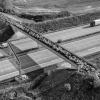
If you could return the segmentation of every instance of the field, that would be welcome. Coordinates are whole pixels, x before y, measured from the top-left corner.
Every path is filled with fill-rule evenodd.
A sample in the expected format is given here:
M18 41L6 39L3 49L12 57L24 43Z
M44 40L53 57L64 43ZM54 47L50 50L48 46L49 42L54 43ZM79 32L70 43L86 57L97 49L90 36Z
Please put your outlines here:
M27 1L23 3L21 0L18 1L16 0L17 1L12 3L15 5L23 8L27 7L25 8L29 9L27 8L32 8L32 6L34 11L34 7L44 8L48 9L46 8L57 9L63 9L61 8L68 10L70 12L76 13L90 11L90 10L99 9L100 3L100 1L98 0L24 0Z
M13 7L14 10L14 7L19 7L22 8L27 11L32 10L34 12L36 12L42 9L45 9L47 12L48 8L49 10L52 9L50 10L54 9L52 10L56 9L55 10L63 9L73 13L81 13L88 12L92 10L92 11L95 10L99 9L100 11L100 1L98 0L1 0L0 2L0 6L4 6L8 8L9 8ZM14 6L11 6L11 2L13 5Z
M0 100L8 100L13 98L13 100L99 100L100 95L100 88L98 87L99 88L94 87L94 82L93 84L94 79L90 76L85 76L77 72L75 71L77 70L66 69L54 70L50 73L46 73L49 72L46 70L44 74L43 68L34 72L28 73L27 75L29 76L30 80L28 82L22 83L20 84L13 79L12 81L7 82L0 84ZM90 61L95 63L94 64L96 63L96 58L94 59L93 59ZM55 67L57 65L52 65L52 67ZM89 61L89 58L88 59Z

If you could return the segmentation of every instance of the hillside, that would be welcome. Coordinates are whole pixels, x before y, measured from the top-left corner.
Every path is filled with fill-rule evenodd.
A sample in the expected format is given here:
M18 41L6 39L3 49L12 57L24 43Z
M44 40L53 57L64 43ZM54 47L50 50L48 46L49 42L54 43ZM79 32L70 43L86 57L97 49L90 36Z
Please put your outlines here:
M99 8L100 4L100 1L98 0L24 0L24 4L21 0L17 1L19 0L15 0L13 3L14 5L19 6L24 8L25 6L25 8L36 7L52 8L63 8L68 10L72 12L79 12L80 10L80 12L85 10L89 10L93 9L91 10Z
M24 4L33 6L42 5L50 5L48 6L52 5L50 6L57 5L63 7L64 7L77 4L83 4L90 3L91 4L93 2L97 2L100 0L13 0L13 3L16 5L24 5Z
M13 5L18 7L30 9L30 8L33 9L34 9L34 7L38 8L39 6L39 10L41 7L41 9L46 8L59 9L57 8L63 9L61 8L66 9L69 11L78 13L76 12L82 12L90 10L99 9L100 9L99 7L100 5L100 0L0 0L0 6L2 6L2 5L7 7L9 7L7 6L12 7L10 3L14 4Z

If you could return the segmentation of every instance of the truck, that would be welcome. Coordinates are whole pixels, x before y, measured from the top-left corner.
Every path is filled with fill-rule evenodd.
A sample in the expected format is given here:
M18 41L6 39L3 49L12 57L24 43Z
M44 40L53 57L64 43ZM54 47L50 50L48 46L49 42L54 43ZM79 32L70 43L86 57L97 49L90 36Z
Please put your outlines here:
M90 22L90 27L92 27L96 26L100 24L100 19L95 19L97 20L94 20Z

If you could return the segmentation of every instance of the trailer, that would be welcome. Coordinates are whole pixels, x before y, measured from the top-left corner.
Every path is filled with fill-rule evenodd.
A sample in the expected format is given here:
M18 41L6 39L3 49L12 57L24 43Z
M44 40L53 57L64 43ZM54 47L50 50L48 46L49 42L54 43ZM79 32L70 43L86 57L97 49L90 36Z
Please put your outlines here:
M97 19L90 22L90 27L93 27L100 24L100 19Z

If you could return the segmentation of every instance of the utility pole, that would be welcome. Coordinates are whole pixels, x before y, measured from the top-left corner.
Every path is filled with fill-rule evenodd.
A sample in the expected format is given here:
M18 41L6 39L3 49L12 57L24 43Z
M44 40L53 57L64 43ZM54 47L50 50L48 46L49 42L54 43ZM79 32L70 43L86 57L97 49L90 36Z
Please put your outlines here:
M17 81L21 83L23 81L25 81L29 78L27 76L22 74L21 62L19 58L15 52L12 47L12 45L10 41L8 41L8 45L11 52L11 55L12 53L15 59L16 59L16 63L18 66L19 76L15 78Z

